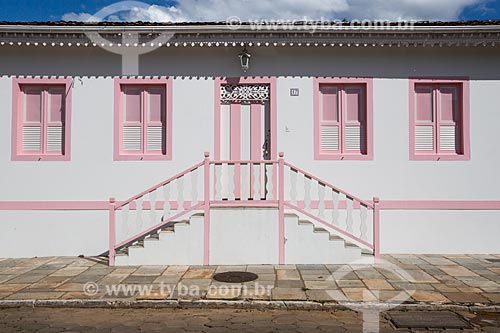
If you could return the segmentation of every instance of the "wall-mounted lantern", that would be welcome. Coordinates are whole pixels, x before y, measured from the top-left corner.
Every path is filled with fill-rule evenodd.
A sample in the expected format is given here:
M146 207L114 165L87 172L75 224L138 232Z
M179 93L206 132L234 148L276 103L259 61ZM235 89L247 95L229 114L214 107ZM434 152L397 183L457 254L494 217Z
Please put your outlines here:
M242 69L245 72L247 72L249 68L251 55L245 47L241 54L239 54L240 62Z

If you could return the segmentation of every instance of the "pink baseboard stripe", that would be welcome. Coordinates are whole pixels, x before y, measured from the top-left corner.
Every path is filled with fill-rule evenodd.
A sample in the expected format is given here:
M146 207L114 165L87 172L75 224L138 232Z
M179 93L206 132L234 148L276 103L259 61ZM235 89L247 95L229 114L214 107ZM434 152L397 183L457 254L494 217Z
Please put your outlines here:
M476 201L458 200L454 201L436 200L381 200L379 206L381 210L500 210L500 200L482 201ZM0 211L5 211L56 210L89 210L100 211L108 210L108 201L0 201ZM278 207L278 201L213 201L210 206L241 207L247 206L270 207ZM164 205L164 201L156 201L156 210L162 210ZM151 205L149 201L143 201L143 209L150 210ZM317 209L319 202L314 199L311 203L311 209ZM176 210L179 204L175 201L170 201L171 209ZM345 201L339 201L339 209L346 209L346 205ZM186 200L183 205L186 209L190 208L192 203ZM302 209L306 207L303 201L298 201L297 206ZM331 202L325 202L325 208L330 209L333 207ZM135 211L136 207L135 202L130 204L130 209ZM355 202L353 208L359 208L359 203ZM117 206L125 203L117 201Z
M8 210L13 211L17 210L21 211L38 210L103 210L101 211L108 210L108 201L0 201L0 210Z
M396 200L380 200L380 210L500 210L500 201L463 201L459 200L455 201L444 201L438 200L424 201L408 200L410 201Z

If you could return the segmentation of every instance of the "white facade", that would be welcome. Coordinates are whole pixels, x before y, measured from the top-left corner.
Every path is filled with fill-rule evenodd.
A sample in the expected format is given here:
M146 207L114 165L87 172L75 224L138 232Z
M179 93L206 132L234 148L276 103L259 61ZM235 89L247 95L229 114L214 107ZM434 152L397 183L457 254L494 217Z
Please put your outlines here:
M140 75L172 77L172 161L113 161L114 102L114 78L121 75L121 58L96 47L1 46L0 51L1 72L0 85L0 158L1 182L0 201L105 201L110 197L124 200L201 161L205 151L214 154L214 102L216 77L262 76L276 77L277 151L285 153L285 160L346 191L366 200L427 201L435 200L500 201L500 179L497 175L500 165L497 134L500 129L500 52L498 47L289 47L249 47L252 57L250 72L242 74L238 61L239 47L163 47L140 57ZM409 77L469 77L470 86L470 161L410 161L409 156ZM500 253L500 211L418 210L381 210L381 253ZM12 79L17 76L38 76L69 76L73 79L71 115L71 161L11 161L12 101ZM314 160L313 77L373 77L373 161ZM95 255L107 251L108 216L106 211L44 212L0 210L0 257L21 257L55 255ZM227 240L236 240L245 229L220 226L214 221L214 228L225 228ZM214 253L213 263L223 263L224 250L221 246L222 253ZM300 96L289 96L292 88L299 88ZM228 249L235 246L226 240Z

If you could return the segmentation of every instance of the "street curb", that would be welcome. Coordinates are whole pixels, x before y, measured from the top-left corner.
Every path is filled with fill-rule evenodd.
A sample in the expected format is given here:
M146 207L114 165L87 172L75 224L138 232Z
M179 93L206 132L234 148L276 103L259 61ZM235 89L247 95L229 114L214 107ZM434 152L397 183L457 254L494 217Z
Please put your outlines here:
M424 303L426 302L397 304L374 302L365 303L361 302L344 302L340 303L332 302L298 301L269 301L247 300L94 300L76 299L74 300L0 300L0 309L17 308L104 308L111 309L164 308L187 309L232 309L265 310L297 310L320 311L352 310L375 309L381 312L393 309L396 310L447 311L479 311L496 312L500 311L500 305L483 304L479 303L471 304L462 304Z

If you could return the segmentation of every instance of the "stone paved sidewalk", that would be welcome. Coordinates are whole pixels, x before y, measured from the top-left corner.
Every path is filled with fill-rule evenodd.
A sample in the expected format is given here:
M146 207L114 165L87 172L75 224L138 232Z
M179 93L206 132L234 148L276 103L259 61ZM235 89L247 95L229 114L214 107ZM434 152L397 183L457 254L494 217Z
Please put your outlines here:
M337 302L384 302L411 303L500 305L500 255L393 255L383 257L382 263L371 265L281 265L213 266L168 266L109 267L97 258L81 258L57 257L22 259L0 259L0 303L12 300L85 300L93 299L110 300L114 299L125 300L244 300ZM246 271L258 274L257 281L241 284L230 284L213 281L214 274L227 271Z

